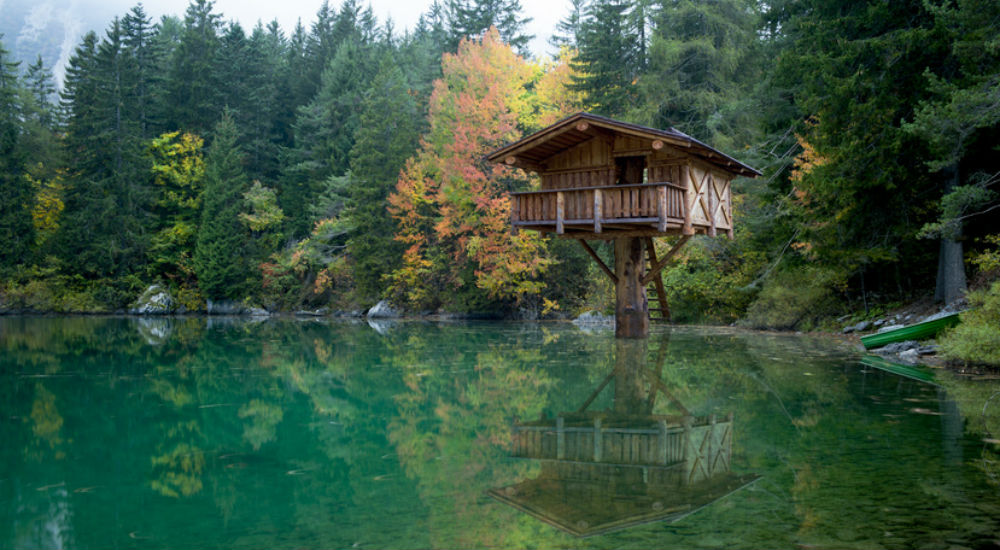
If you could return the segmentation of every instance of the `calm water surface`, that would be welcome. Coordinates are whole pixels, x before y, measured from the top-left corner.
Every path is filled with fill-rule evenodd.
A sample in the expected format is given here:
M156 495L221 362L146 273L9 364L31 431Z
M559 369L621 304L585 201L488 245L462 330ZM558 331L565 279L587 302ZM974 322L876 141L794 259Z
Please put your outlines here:
M864 367L842 343L806 337L766 335L721 329L657 328L647 343L627 349L617 345L610 331L584 332L570 325L397 323L371 326L365 323L270 320L262 322L194 319L0 318L0 548L985 548L1000 544L1000 488L997 484L996 447L954 395L958 392ZM553 462L513 457L512 423L547 422L582 409L608 418L734 417L727 460L732 475L760 478L726 496L713 494L683 509L691 513L669 524L659 520L580 540L538 519L569 514L557 504L530 514L488 496L490 490L555 477ZM653 498L653 474L629 466L601 468L602 481L560 481L574 501L561 504L628 516L639 508L665 511L662 497ZM643 365L630 375L620 368L638 362ZM581 460L572 467L598 471Z

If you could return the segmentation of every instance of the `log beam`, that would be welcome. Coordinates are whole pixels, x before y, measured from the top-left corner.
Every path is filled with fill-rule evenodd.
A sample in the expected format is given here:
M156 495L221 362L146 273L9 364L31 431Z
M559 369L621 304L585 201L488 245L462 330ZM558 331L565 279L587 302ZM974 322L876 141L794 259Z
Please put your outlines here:
M578 241L588 254L594 259L605 274L610 278L613 283L617 285L618 279L614 272L611 271L600 257L596 253L584 239L577 239Z
M654 279L653 278L658 276L661 271L691 237L690 235L683 235L680 239L663 257L658 260L656 264L651 266L650 271L643 277L642 282L644 286Z

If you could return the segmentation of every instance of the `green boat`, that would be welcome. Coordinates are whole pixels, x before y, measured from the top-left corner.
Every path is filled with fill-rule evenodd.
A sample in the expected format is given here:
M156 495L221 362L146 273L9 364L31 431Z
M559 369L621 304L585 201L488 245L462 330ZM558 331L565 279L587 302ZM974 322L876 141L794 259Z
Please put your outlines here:
M925 367L913 365L908 365L892 362L882 357L873 355L869 355L861 359L861 363L866 366L871 367L915 380L935 385L935 375L933 371Z
M958 324L960 320L958 312L946 316L893 330L860 337L865 349L878 348L892 343L910 340L920 340L932 337L944 329Z

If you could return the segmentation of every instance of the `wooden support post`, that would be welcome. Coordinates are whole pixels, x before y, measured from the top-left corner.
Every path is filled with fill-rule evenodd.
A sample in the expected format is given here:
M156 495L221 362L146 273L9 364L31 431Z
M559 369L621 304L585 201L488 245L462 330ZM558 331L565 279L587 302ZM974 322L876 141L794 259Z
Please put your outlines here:
M599 462L602 460L603 443L602 432L602 419L599 417L594 419L593 455L593 462Z
M601 233L602 211L602 191L596 189L594 190L593 205L593 219L594 233Z
M616 309L616 338L644 338L648 336L649 330L648 305L646 293L646 286L643 282L644 271L643 240L634 236L615 239Z
M694 235L694 231L692 217L693 215L694 201L697 200L697 195L694 191L690 171L690 165L681 165L681 185L684 189L684 204L682 234L687 235Z
M578 241L588 253L597 263L604 273L609 276L613 283L617 285L618 279L614 272L609 269L603 261L584 239L578 239Z
M667 228L667 188L665 185L657 188L657 200L658 230L661 232L665 232Z
M564 234L564 215L565 211L564 202L564 195L562 191L556 193L556 224L557 234Z
M565 458L565 443L564 418L560 416L556 418L557 454L557 459L561 460Z

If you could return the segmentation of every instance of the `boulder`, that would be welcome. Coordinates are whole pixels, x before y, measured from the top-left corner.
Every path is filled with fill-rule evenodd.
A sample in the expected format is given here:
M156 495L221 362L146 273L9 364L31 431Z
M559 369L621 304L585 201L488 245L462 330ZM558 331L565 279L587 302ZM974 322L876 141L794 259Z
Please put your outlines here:
M905 328L905 325L899 324L891 325L882 327L876 332L879 334L903 328Z
M862 321L856 324L848 326L843 329L843 334L848 334L854 332L862 332L869 329L872 324L868 321Z
M146 316L153 315L163 315L173 313L175 309L175 302L168 290L157 284L148 287L132 306L128 310L129 314Z
M385 319L398 318L401 316L400 312L392 307L387 300L381 300L367 312L367 317L374 319Z

